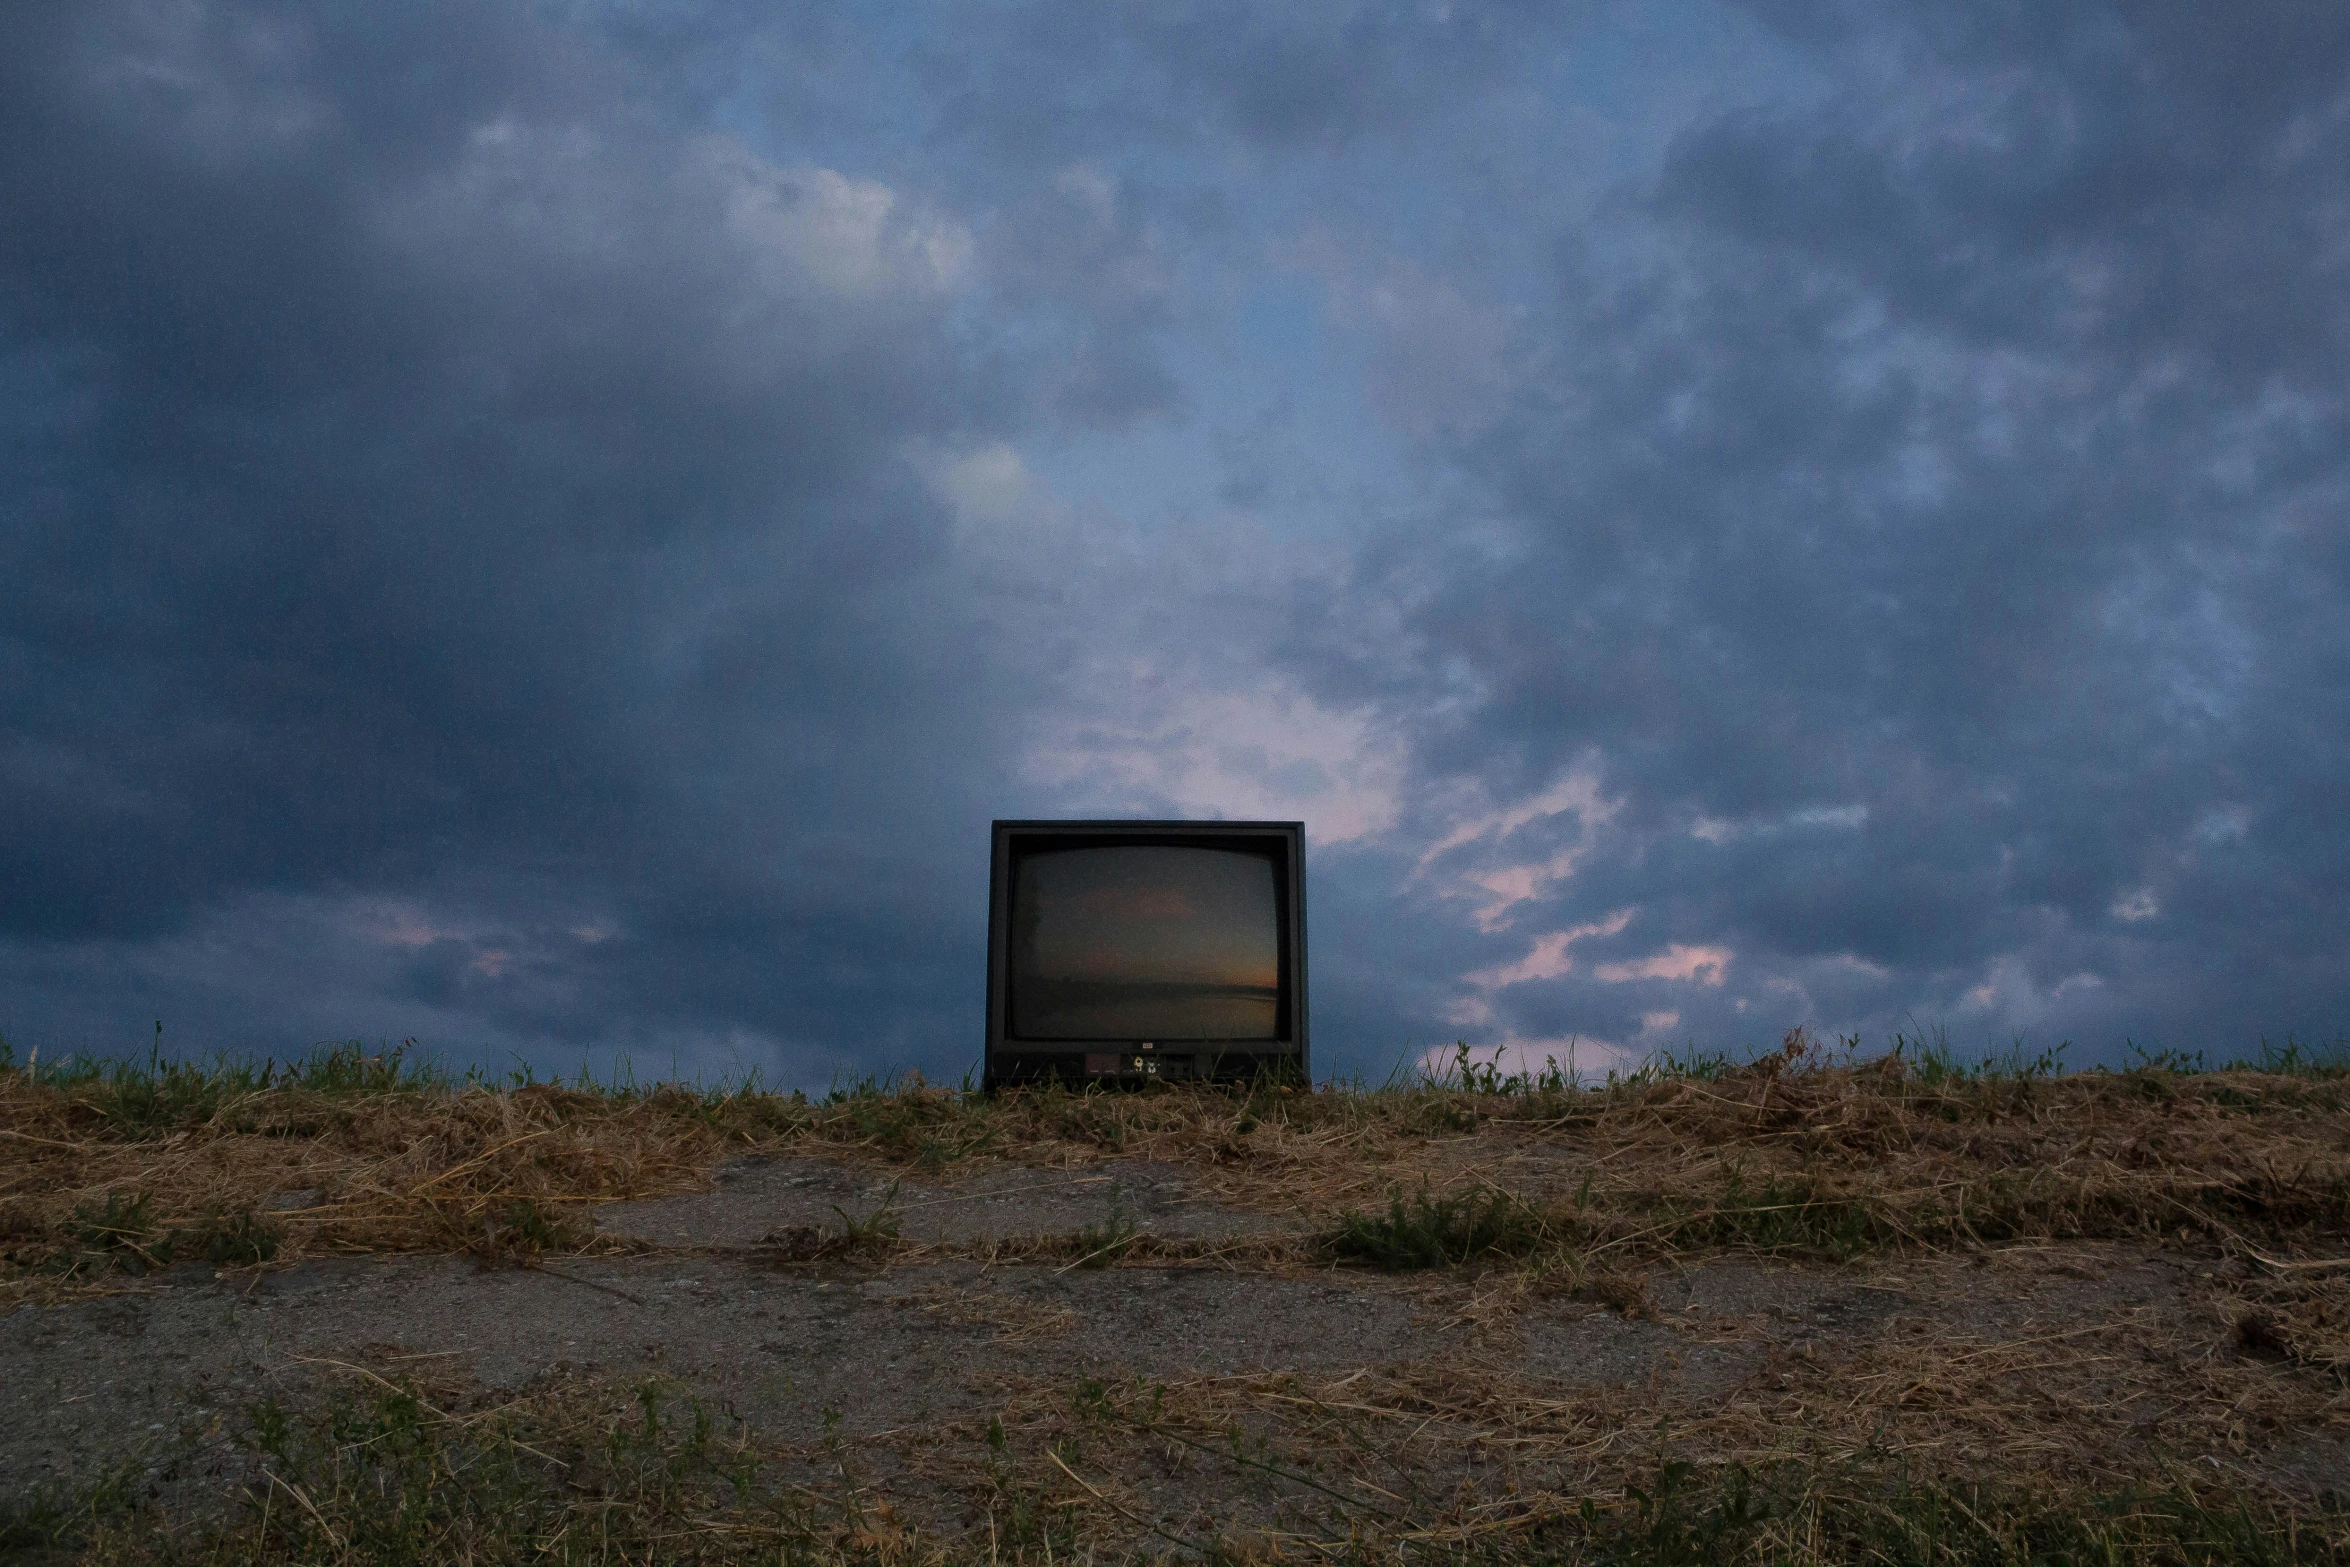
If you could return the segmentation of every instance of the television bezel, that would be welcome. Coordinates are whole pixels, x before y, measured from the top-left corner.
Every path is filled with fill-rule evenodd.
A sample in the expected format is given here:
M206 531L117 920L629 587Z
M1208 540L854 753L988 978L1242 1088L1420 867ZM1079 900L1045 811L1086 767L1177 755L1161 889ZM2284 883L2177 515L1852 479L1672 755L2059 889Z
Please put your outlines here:
M1270 1070L1310 1081L1303 823L1295 821L1215 821L1139 819L997 819L992 825L984 1082L988 1088L1053 1078L1069 1081L1115 1081L1155 1077L1159 1058L1182 1058L1186 1077L1228 1080L1253 1077ZM1277 850L1276 891L1281 900L1281 988L1277 1023L1287 1034L1269 1041L1133 1039L1071 1040L1026 1038L1008 1033L1011 872L1015 852L1054 839L1077 840L1066 846L1157 845L1230 848L1261 854L1269 845ZM1087 1056L1120 1056L1126 1065L1110 1074L1087 1070Z

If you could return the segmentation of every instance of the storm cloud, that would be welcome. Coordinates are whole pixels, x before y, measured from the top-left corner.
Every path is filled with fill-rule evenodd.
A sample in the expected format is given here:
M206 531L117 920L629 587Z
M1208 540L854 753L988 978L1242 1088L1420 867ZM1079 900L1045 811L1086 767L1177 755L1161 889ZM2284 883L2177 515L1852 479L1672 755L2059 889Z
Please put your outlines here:
M26 10L0 32L0 1030L21 1049L235 1049L408 1036L453 1059L824 1080L894 1065L957 1076L977 1055L988 818L1056 814L1301 816L1308 822L1318 1066L1365 1072L1454 1037L1518 1061L1768 1044L1787 1028L2120 1057L2124 1044L2219 1052L2350 1028L2350 860L2337 799L2350 764L2350 17L2317 3L2228 20L2194 7L1714 6L950 7L869 17L786 7L291 6L189 2Z

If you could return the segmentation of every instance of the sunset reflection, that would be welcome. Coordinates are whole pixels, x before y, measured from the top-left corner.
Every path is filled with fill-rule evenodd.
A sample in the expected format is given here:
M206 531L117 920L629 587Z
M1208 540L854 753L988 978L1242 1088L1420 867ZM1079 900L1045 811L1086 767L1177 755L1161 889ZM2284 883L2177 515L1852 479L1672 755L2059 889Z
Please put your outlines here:
M1206 847L1118 846L1068 849L1024 856L1017 864L1012 897L1011 1032L1026 1038L1080 1040L1174 1039L1265 1040L1276 1035L1279 947L1275 862L1268 857Z

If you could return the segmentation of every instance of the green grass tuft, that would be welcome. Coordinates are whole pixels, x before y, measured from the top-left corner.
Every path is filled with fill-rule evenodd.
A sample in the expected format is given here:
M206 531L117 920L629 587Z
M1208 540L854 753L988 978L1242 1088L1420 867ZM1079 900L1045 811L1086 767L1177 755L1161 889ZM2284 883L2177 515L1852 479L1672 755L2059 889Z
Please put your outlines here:
M206 1210L194 1223L175 1229L168 1242L172 1259L182 1261L201 1260L215 1266L253 1266L269 1261L276 1254L283 1235L279 1229L252 1212L216 1206Z
M1749 1189L1744 1172L1734 1167L1725 1176L1720 1194L1697 1204L1665 1203L1658 1230L1678 1246L1722 1246L1769 1253L1824 1252L1846 1261L1868 1250L1917 1238L1870 1197L1832 1194L1815 1181L1802 1177L1766 1178L1758 1188Z
M149 1194L109 1191L103 1201L78 1204L63 1228L69 1244L48 1256L46 1272L81 1275L113 1268L137 1275L178 1262L204 1262L216 1266L251 1266L275 1257L282 1233L255 1213L216 1204L206 1208L193 1221L167 1228L157 1217Z
M1138 1230L1125 1210L1122 1191L1113 1183L1110 1208L1103 1222L1083 1226L1075 1235L1073 1244L1078 1253L1076 1265L1085 1268L1108 1268L1124 1258L1132 1249Z
M1345 1213L1323 1240L1326 1247L1339 1258L1364 1261L1387 1271L1421 1270L1468 1262L1486 1256L1524 1256L1550 1240L1550 1228L1537 1211L1519 1199L1487 1187L1459 1197L1433 1197L1425 1186L1410 1200L1397 1191L1386 1214Z

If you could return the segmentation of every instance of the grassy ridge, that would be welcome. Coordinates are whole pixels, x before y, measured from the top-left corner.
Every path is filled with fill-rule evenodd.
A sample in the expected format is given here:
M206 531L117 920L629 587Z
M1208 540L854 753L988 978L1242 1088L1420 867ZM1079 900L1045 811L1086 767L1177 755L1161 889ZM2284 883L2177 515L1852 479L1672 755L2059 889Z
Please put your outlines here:
M2200 1400L2170 1420L2187 1449L2337 1418L2350 1403L2350 1271L2332 1265L2350 1231L2350 1076L2340 1058L2290 1050L2220 1068L2168 1057L2121 1072L2060 1073L2047 1057L1967 1064L1906 1047L1866 1061L1797 1039L1762 1061L1680 1060L1592 1085L1473 1067L1388 1086L976 1094L906 1079L809 1096L738 1085L490 1083L343 1046L288 1065L0 1061L0 1304L65 1299L179 1262L248 1269L315 1255L467 1250L494 1261L608 1249L586 1217L593 1203L700 1189L720 1159L741 1153L809 1155L937 1181L1003 1163L1063 1167L1123 1156L1179 1163L1198 1191L1244 1207L1313 1213L1317 1228L1224 1251L1226 1267L1391 1269L1441 1291L1466 1320L1562 1294L1647 1317L1646 1274L1723 1253L1831 1262L1984 1253L2011 1242L2126 1241L2196 1259L2254 1361L2219 1366L2118 1320L2067 1344L2131 1388ZM1637 1397L1568 1399L1462 1366L1021 1388L984 1424L942 1425L885 1452L846 1439L783 1445L736 1428L674 1387L549 1384L497 1405L387 1368L353 1373L321 1404L244 1411L244 1480L210 1507L163 1516L126 1483L0 1502L0 1553L52 1560L365 1562L1305 1560L1653 1563L2344 1562L2350 1527L2330 1500L2289 1499L2202 1468L2147 1468L2128 1486L1918 1466L1946 1432L1956 1452L2100 1441L2098 1425L2042 1353L1886 1338L1722 1410L1663 1412ZM1136 1267L1185 1255L1112 1213L1106 1223L991 1248L993 1259ZM771 1262L858 1270L953 1255L900 1237L886 1206ZM1466 1484L1458 1455L1588 1455L1572 1484L1493 1492ZM1155 1514L1145 1481L1163 1473L1252 1514L1246 1526ZM891 1487L919 1478L927 1508Z
M2280 1051L2262 1064L2201 1071L2171 1059L2116 1073L2057 1074L2046 1059L1959 1069L1944 1057L1901 1049L1870 1061L1829 1060L1800 1038L1757 1063L1673 1062L1594 1085L1475 1069L1374 1089L1163 1089L1142 1093L1039 1089L985 1096L904 1079L811 1097L740 1086L491 1084L342 1046L293 1064L20 1063L0 1044L0 1277L71 1276L199 1254L214 1261L357 1251L557 1251L587 1244L586 1205L698 1189L721 1156L748 1152L854 1158L932 1174L987 1160L1060 1165L1126 1153L1198 1166L1211 1193L1243 1206L1315 1208L1332 1217L1336 1251L1387 1265L1563 1250L1623 1261L1718 1248L1848 1258L1868 1251L2040 1239L2188 1236L2281 1247L2350 1230L2350 1172L2341 1135L2350 1082L2339 1058ZM1513 1149L1546 1149L1573 1181L1565 1188L1500 1192L1491 1161ZM1462 1218L1494 1233L1447 1238Z

